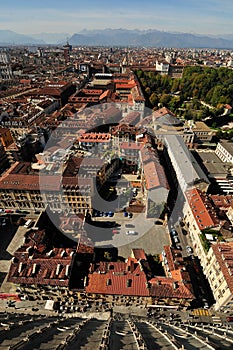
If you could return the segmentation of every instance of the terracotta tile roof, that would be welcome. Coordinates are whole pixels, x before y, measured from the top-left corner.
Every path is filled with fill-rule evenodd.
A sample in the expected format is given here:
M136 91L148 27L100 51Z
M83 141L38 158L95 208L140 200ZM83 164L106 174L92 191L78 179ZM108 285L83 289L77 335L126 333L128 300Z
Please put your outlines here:
M41 176L37 173L32 174L28 173L28 167L31 163L21 162L17 162L0 178L0 188L4 189L19 190L28 190L59 191L61 190L62 186L76 186L80 187L87 186L92 187L92 178L84 178L72 176L64 176L41 174Z
M158 187L163 187L167 189L169 189L169 187L164 170L162 166L156 161L151 161L147 163L143 166L143 167L146 183L146 188L149 190Z
M174 271L174 276L171 278L158 276L148 280L143 267L144 261L147 263L143 249L134 249L132 252L135 258L128 258L126 262L101 262L96 265L92 264L90 270L88 277L88 284L86 288L86 293L107 294L137 296L150 296L158 298L168 298L187 299L192 300L194 297L186 273L181 271ZM142 264L136 258L136 256L140 259L142 259Z
M106 133L84 133L78 140L78 141L83 142L101 142L99 143L106 142L110 142L111 136L110 134Z
M104 99L105 98L111 98L112 94L113 94L111 90L107 90L101 94L99 98L100 101Z
M9 132L10 131L6 128L2 127L0 127L0 137L5 134Z
M164 107L160 108L160 109L153 112L153 117L156 118L163 116L168 114L174 117L176 117L176 115L167 108L165 107Z
M139 121L136 125L138 127L146 126L147 128L152 122L152 115L148 115L150 116L144 118L144 119Z
M132 257L139 261L140 260L147 260L144 249L135 248L133 249L132 250Z
M229 243L224 243L214 244L210 247L213 249L213 253L219 265L218 269L221 269L222 272L229 288L232 294L233 292L233 242L227 242Z
M216 207L221 208L219 209L225 210L232 206L233 204L233 195L211 195L209 196L212 201Z
M59 191L61 187L61 178L58 176L49 176L43 177L43 179L40 184L40 180L38 175L13 174L9 174L9 175L3 178L0 178L0 188L2 189L17 190L32 190L30 191L36 190Z
M161 261L163 261L164 265L168 267L165 270L167 274L170 274L172 271L181 270L185 265L181 252L179 250L172 248L169 246L164 246L164 252L160 257Z
M133 125L134 125L138 122L140 117L140 113L138 112L131 112L128 114L123 118L122 119L122 123L127 123Z
M130 142L125 141L120 144L121 149L136 150L140 150L143 146L143 144L134 142L135 141L128 141Z
M153 297L162 298L168 298L187 299L191 300L195 299L194 295L193 294L189 288L185 284L181 282L177 282L176 280L172 278L160 277L156 277L148 281L151 285L150 291L150 295Z
M135 84L137 83L117 83L116 86L116 90L124 89L128 89L130 90L137 85Z
M147 280L144 272L140 270L140 266L135 259L129 258L127 263L119 262L104 263L100 263L99 267L92 273L89 273L88 278L89 281L85 291L89 293L108 294L120 295L143 296L149 296L149 291L146 287Z
M214 207L206 195L199 190L194 188L194 189L187 190L185 194L191 210L195 218L197 224L200 230L202 230L209 227L215 227L220 225L220 221L218 217L217 218L217 213Z
M127 124L123 118L122 122L117 125L112 127L111 130L111 134L114 135L115 135L122 132L125 133L130 133L130 135L133 135L137 133L138 131L138 129L134 126Z
M75 250L72 248L50 248L49 237L45 235L45 230L41 231L37 230L30 230L25 237L25 242L14 254L8 276L8 281L15 283L56 285L59 286L68 286L70 270Z
M157 151L153 149L150 147L145 147L141 149L141 157L142 161L144 164L151 161L158 161L159 163L159 159L158 156Z

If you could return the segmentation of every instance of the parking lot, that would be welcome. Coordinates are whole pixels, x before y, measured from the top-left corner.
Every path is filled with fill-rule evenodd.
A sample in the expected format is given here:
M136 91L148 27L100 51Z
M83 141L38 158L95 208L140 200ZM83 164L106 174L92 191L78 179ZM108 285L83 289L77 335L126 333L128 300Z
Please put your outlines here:
M134 213L132 218L125 217L122 211L119 213L115 213L113 217L93 217L93 226L90 225L86 228L92 239L97 247L117 247L119 254L125 257L128 257L132 248L144 248L145 252L149 254L159 254L163 249L163 245L170 245L171 241L166 227L162 225L155 225L155 219L145 217L145 213ZM130 231L131 235L126 233Z

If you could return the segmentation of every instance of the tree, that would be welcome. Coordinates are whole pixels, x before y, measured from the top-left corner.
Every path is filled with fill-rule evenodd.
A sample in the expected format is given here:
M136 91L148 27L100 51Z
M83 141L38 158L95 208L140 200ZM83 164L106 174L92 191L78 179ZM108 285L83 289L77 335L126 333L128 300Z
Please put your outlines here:
M104 259L108 261L111 261L112 260L112 256L110 252L109 251L105 251L104 254Z
M160 103L161 103L166 106L170 102L171 98L172 97L168 94L162 94L162 96L160 98Z
M153 107L157 106L159 101L158 98L157 94L155 93L156 92L152 93L149 99L150 102L152 107Z
M150 96L151 95L151 91L150 87L146 87L145 90L146 94Z

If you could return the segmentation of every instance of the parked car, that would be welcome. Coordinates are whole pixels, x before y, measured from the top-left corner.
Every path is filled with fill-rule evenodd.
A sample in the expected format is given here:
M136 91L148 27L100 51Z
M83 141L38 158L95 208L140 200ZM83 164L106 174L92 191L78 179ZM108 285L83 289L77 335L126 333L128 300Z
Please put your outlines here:
M186 249L189 254L192 254L193 253L193 249L189 246L186 246Z
M130 213L128 213L128 217L131 218L133 217L133 215L130 211Z
M174 236L173 239L175 243L179 243L180 242L178 237L176 236Z
M124 217L128 217L128 212L124 211Z
M178 235L177 231L173 228L172 227L170 234L173 236L177 236Z
M229 322L233 322L233 316L228 316L227 318L226 316L226 321Z
M117 234L121 232L115 229L113 229L112 232L113 234Z
M132 224L126 224L125 227L128 228L134 228L136 226Z
M177 243L176 248L176 249L181 250L182 250L182 249L181 245L178 245Z
M136 232L132 230L128 230L130 231L126 231L126 235L136 235Z
M109 217L113 217L114 215L114 213L110 211L109 210L108 215Z
M6 219L4 219L6 218L2 219L1 224L2 226L6 226Z

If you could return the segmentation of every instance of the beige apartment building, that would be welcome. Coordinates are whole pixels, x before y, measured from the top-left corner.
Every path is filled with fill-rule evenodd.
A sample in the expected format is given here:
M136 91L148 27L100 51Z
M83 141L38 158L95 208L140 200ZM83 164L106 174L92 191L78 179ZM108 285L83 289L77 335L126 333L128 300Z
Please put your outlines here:
M206 265L204 268L204 273L208 279L215 299L216 303L214 307L216 311L232 311L233 301L233 242L224 243L212 244L212 245L208 252Z
M62 177L58 175L45 175L41 179L39 173L31 169L31 163L17 162L0 178L0 208L14 210L39 211L43 211L48 205L51 210L55 212L72 212L86 214L91 208L91 200L93 192L93 177L80 179L76 177L72 177L66 176Z

